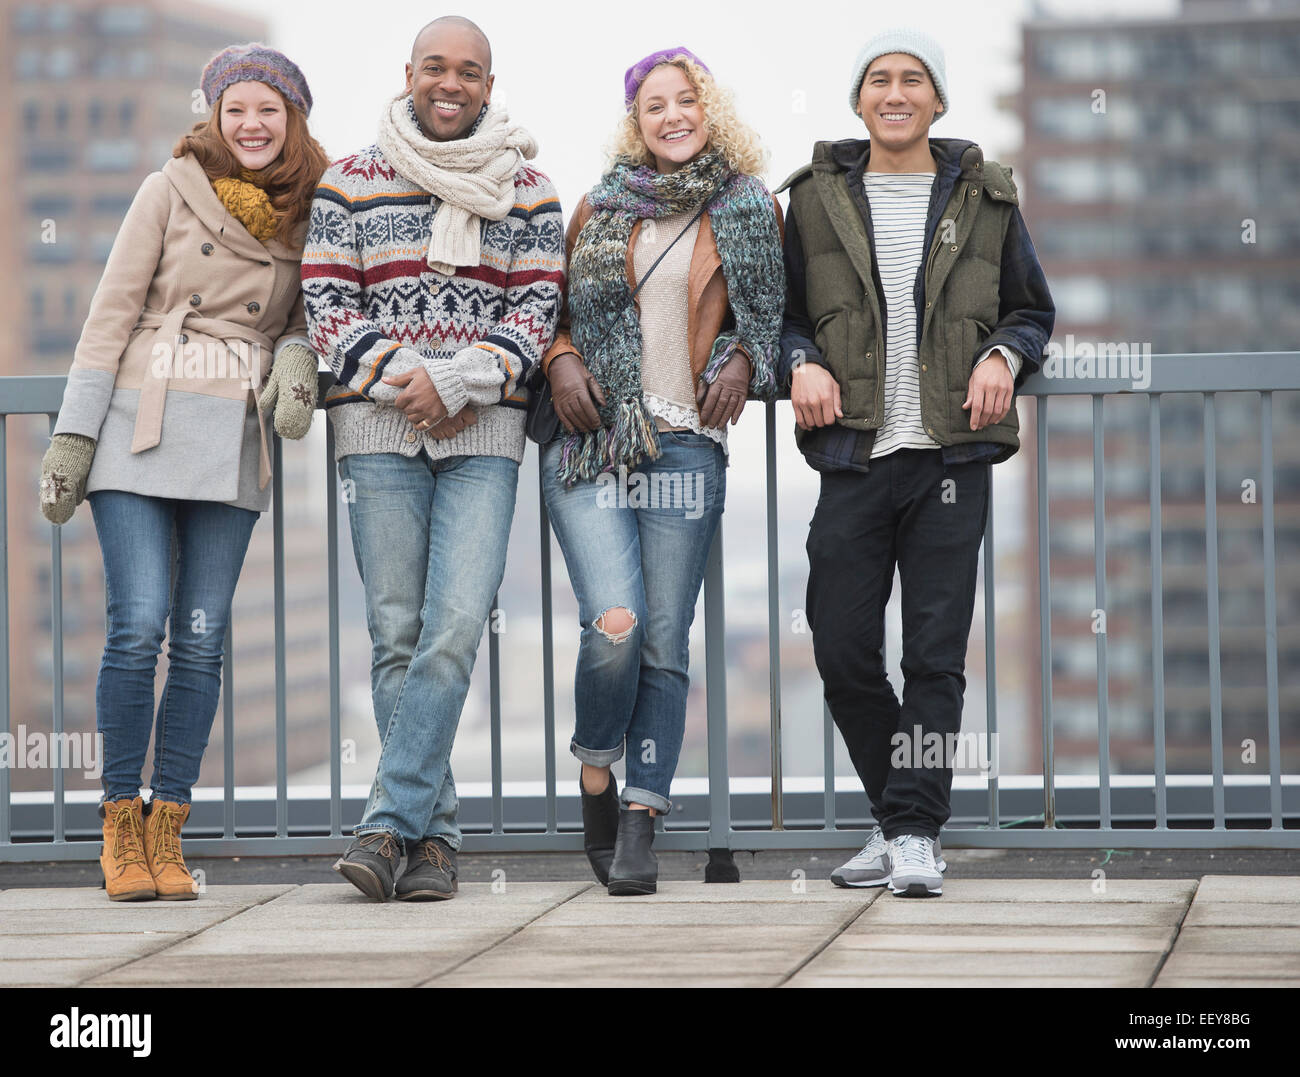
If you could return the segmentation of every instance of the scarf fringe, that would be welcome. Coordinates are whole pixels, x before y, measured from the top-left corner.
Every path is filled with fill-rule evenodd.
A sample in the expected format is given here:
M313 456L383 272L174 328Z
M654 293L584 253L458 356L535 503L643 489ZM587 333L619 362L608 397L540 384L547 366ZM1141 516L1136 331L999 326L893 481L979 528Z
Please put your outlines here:
M777 391L776 374L779 346L755 347L751 345L745 349L751 361L750 396L760 400L774 399ZM705 384L711 385L718 377L722 368L734 355L740 344L739 336L732 333L723 333L716 339L701 377Z
M657 459L662 453L659 443L657 425L643 400L622 401L616 406L613 423L594 431L567 435L564 440L557 475L567 490L580 481L594 481L601 473L613 471L621 465L631 469L644 458Z

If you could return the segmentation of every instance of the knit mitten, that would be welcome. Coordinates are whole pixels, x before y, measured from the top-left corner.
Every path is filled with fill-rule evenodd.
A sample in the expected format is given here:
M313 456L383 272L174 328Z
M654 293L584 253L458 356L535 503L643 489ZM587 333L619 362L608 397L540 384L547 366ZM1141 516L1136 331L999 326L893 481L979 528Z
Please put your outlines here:
M40 484L40 505L42 514L52 523L60 525L68 521L85 496L87 480L95 452L96 440L87 436L74 434L56 434L51 439L50 445L42 460Z
M259 398L259 406L264 414L274 408L274 429L282 438L294 440L302 438L310 427L317 401L317 358L314 351L300 344L289 344L282 349L274 361L268 380Z

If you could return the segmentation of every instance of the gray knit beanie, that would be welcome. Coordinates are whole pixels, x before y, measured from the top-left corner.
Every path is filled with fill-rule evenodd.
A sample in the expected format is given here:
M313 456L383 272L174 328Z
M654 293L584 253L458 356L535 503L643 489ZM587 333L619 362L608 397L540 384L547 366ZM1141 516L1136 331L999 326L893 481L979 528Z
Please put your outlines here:
M893 53L904 53L915 57L921 61L929 73L943 108L943 112L936 112L935 119L947 113L949 106L943 49L936 39L918 30L907 28L885 30L868 41L859 54L855 64L855 73L850 88L849 101L854 114L860 116L859 105L861 87L870 64L881 56Z

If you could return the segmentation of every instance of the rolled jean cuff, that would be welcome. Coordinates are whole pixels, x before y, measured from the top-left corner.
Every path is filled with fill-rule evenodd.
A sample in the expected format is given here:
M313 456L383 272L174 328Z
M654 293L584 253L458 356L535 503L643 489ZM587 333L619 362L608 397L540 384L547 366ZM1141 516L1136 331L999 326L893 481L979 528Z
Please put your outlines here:
M422 842L430 840L435 838L444 843L454 852L459 852L463 839L461 835L455 835L444 833L438 833L426 835L418 841ZM419 842L406 841L405 843L406 851L411 852Z
M353 832L353 838L358 839L364 835L377 832L384 832L391 836L400 848L405 849L407 840L399 833L391 827L380 824L363 824L355 826Z
M630 786L624 788L620 794L621 803L625 806L629 806L634 803L653 809L660 815L668 815L672 810L671 801L657 794L645 789Z
M620 745L612 749L604 750L597 750L585 748L579 745L574 738L570 744L570 751L581 762L591 766L603 767L612 765L624 756L624 746Z

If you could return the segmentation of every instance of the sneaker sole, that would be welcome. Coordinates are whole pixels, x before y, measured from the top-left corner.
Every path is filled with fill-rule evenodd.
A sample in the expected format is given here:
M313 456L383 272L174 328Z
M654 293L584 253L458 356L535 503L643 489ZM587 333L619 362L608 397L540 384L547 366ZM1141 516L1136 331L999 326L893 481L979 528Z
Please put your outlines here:
M882 879L873 881L867 881L853 882L834 875L830 879L835 886L843 888L869 888L887 886L891 885L891 880L890 876L886 876Z
M359 864L350 863L340 859L332 867L366 896L380 902L387 902L393 896L386 892L378 876L369 868Z
M937 897L942 895L942 886L933 889L923 882L908 883L904 888L891 887L893 894L897 896L915 898Z

